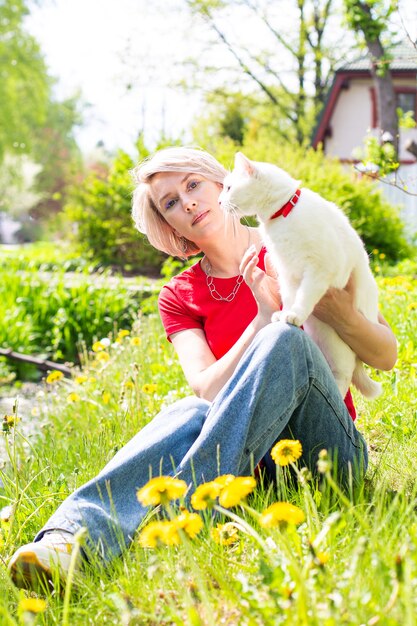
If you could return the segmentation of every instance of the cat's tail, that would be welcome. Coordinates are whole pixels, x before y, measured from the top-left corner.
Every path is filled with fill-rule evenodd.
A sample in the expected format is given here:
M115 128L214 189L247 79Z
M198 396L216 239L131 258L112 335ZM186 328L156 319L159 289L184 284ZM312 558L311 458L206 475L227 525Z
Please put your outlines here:
M382 385L379 383L374 381L369 377L364 368L362 362L358 360L355 368L353 373L352 382L359 391L366 397L370 399L374 399L378 397L382 392Z

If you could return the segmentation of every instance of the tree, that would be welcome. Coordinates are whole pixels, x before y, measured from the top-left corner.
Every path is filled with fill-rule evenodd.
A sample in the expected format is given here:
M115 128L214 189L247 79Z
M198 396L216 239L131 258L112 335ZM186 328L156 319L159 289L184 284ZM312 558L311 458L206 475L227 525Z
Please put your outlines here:
M397 8L398 0L344 0L348 23L355 32L362 35L367 47L371 64L371 71L377 96L377 108L379 125L381 136L386 133L385 137L391 137L394 149L393 160L395 160L398 147L399 132L396 96L390 71L390 56L383 42L383 36L388 27L389 18Z
M0 70L1 74L0 85L0 165L6 153L22 154L29 154L33 146L33 129L42 126L46 121L50 92L51 81L47 73L47 69L38 44L35 39L23 29L23 19L28 13L25 0L3 0L0 4Z
M327 37L329 20L335 0L289 0L286 7L286 19L282 20L282 7L278 8L278 3L267 0L262 3L256 0L186 0L194 14L201 17L215 35L217 40L229 52L229 57L240 70L239 90L258 98L258 102L268 105L275 116L281 120L280 133L283 139L301 144L309 138L314 121L322 106L330 74L335 61ZM258 50L250 41L236 38L232 29L228 30L227 24L244 21L251 21L265 44ZM243 78L247 79L248 86L245 90ZM338 53L342 54L339 46Z

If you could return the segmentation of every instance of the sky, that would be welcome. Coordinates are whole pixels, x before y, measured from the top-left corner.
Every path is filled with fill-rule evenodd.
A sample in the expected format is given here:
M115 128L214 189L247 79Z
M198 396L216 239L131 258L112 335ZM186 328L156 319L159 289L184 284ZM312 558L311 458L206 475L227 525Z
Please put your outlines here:
M119 147L126 149L131 148L139 130L143 130L151 145L160 135L162 129L176 135L188 128L200 102L199 95L184 94L184 90L167 86L182 77L176 61L185 57L189 48L184 32L188 17L178 9L176 0L159 2L163 10L158 10L158 1L136 0L44 0L33 7L25 25L40 43L52 76L57 77L56 96L60 99L71 96L79 90L82 95L85 124L77 133L77 139L83 151L88 152L101 140L110 151Z
M120 147L130 151L139 131L143 131L148 145L152 148L163 130L173 137L183 133L183 141L189 140L189 129L194 117L202 111L203 98L200 90L185 91L177 85L183 78L192 80L195 69L190 65L184 65L184 59L191 57L215 63L230 61L224 51L210 45L208 36L201 23L190 17L182 0L43 0L33 6L25 25L40 43L52 76L57 77L56 96L60 99L71 96L78 90L83 95L85 124L77 132L77 140L84 153L92 152L100 140L110 152ZM417 0L400 0L403 7L402 14L412 37L417 38ZM254 48L261 36L251 24L243 20L231 25L246 36ZM275 6L282 13L288 0L280 0Z

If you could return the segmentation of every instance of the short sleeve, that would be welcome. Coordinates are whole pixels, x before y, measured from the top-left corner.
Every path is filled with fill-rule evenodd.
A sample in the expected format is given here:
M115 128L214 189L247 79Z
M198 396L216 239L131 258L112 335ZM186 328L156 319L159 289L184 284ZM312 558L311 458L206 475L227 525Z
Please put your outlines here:
M201 317L195 314L189 310L171 287L168 284L161 289L158 300L158 306L161 319L163 325L168 339L171 334L184 330L192 329L196 328L200 329L204 329Z

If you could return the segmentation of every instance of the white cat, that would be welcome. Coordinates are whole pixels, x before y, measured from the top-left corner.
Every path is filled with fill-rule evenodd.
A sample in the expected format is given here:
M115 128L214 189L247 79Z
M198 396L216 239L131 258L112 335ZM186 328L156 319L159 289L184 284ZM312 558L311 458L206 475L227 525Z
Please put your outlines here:
M290 177L286 172L271 164L250 161L241 153L236 153L234 171L226 177L219 202L227 210L236 210L245 215L258 215L262 237L278 273L283 309L272 317L302 327L319 346L329 363L343 398L352 382L364 396L371 398L376 397L381 393L381 385L368 377L359 358L331 327L312 315L315 306L330 287L344 288L353 274L357 309L372 322L378 322L378 295L377 286L370 269L363 243L343 212L335 205L309 189L298 190L299 182Z

